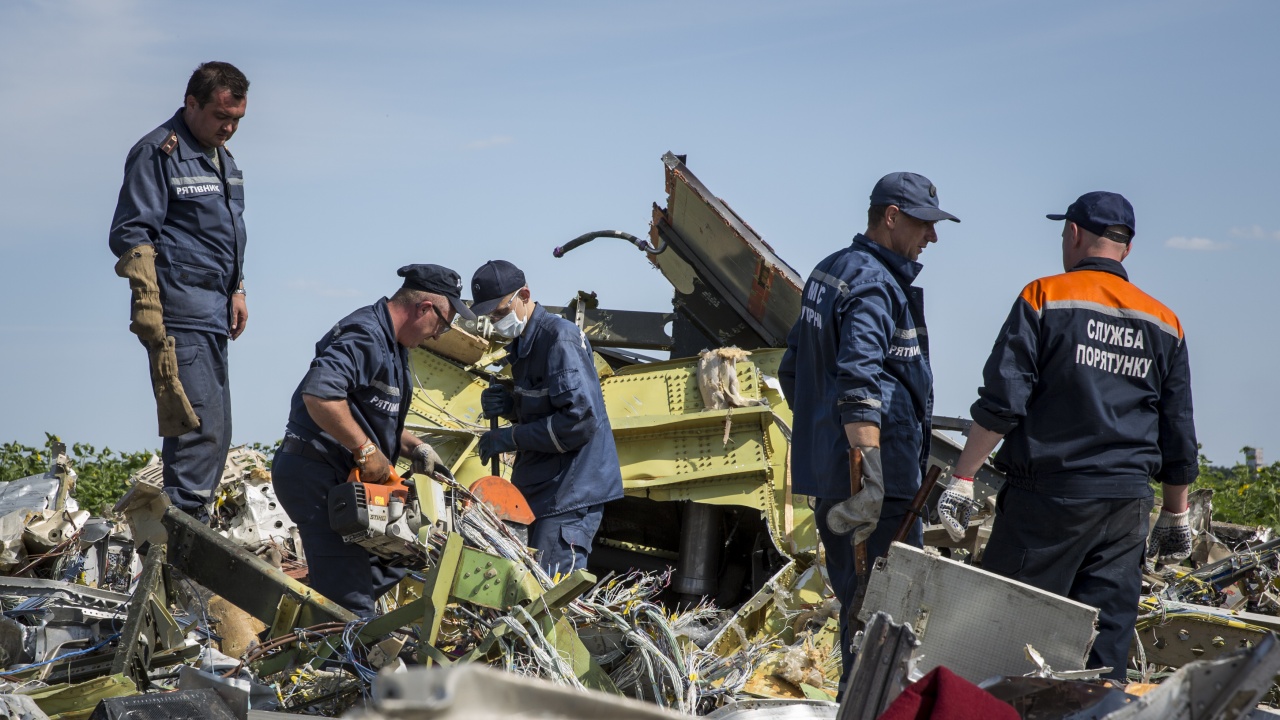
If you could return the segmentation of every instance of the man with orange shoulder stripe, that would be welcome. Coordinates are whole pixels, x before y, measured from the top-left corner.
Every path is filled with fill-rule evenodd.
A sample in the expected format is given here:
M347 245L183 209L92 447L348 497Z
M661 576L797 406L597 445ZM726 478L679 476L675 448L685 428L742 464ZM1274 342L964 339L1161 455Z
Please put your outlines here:
M1146 552L1158 562L1180 562L1191 554L1186 492L1198 473L1198 452L1194 428L1187 347L1180 322L1172 311L1131 284L1121 263L1128 255L1136 228L1131 204L1119 194L1093 191L1080 197L1064 214L1046 217L1063 221L1062 246L1064 274L1039 279L1025 287L1002 328L984 370L984 384L971 410L974 425L937 509L948 531L957 539L967 528L973 494L972 477L1003 437L1004 442L993 463L1008 479L997 497L997 515L982 562L985 569L1101 609L1098 632L1087 666L1112 668L1105 677L1123 680L1137 613L1149 517L1153 503L1152 480L1163 483L1163 507Z

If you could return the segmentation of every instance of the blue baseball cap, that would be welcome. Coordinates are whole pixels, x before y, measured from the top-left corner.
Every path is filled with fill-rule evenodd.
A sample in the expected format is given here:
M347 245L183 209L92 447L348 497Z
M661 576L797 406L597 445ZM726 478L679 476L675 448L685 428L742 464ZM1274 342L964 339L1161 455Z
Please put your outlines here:
M526 286L525 274L517 267L506 260L493 260L486 263L476 270L472 279L473 304L472 311L478 315L487 315L497 308L502 298Z
M1108 226L1122 225L1128 228L1132 234L1136 235L1136 224L1132 205L1121 194L1102 191L1094 191L1083 195L1070 205L1064 214L1047 214L1047 218L1053 220L1069 220L1094 235L1104 236ZM1121 242L1126 242L1132 238L1121 239L1108 235L1107 238Z
M895 172L882 177L874 187L870 197L870 206L880 206L895 205L903 212L917 219L928 222L949 220L960 223L960 219L940 209L938 205L937 189L928 178L918 174L907 172Z
M432 264L414 264L401 267L397 274L405 279L402 287L445 296L459 315L468 320L474 320L476 316L461 299L462 282L459 275L449 268Z

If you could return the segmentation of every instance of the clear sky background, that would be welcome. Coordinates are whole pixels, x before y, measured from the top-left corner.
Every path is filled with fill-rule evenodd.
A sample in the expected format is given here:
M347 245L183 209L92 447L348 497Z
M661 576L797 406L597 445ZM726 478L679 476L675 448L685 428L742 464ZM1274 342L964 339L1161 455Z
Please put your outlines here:
M595 290L607 308L668 309L671 287L632 247L603 239L556 261L550 249L584 231L615 228L646 236L652 202L665 203L660 155L673 150L802 274L864 227L868 193L880 175L903 169L928 175L938 187L942 206L964 220L939 226L940 242L921 255L939 414L968 415L992 341L1019 289L1036 277L1061 271L1059 225L1044 219L1090 189L1121 191L1136 207L1138 235L1127 265L1133 281L1181 315L1190 342L1198 434L1211 461L1230 465L1243 445L1259 445L1280 459L1280 385L1273 379L1280 341L1275 318L1280 250L1277 154L1280 3L1272 1L868 2L231 2L209 3L8 0L0 5L0 308L0 440L42 444L45 433L123 450L158 447L144 351L127 329L128 283L114 275L107 235L129 147L178 109L189 74L201 60L232 61L251 79L247 116L229 145L246 176L248 327L231 349L235 442L274 441L282 435L291 393L307 367L314 343L339 317L396 289L401 264L435 261L468 277L484 261L502 256L524 267L537 299L563 305L578 289Z

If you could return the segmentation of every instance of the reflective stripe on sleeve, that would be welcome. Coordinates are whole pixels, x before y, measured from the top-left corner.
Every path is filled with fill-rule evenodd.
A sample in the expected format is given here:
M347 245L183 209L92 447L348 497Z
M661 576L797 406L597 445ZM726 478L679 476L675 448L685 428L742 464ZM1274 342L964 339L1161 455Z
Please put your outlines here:
M562 453L566 452L565 448L561 445L552 428L552 420L553 416L548 416L546 419L546 426L548 434L558 453Z

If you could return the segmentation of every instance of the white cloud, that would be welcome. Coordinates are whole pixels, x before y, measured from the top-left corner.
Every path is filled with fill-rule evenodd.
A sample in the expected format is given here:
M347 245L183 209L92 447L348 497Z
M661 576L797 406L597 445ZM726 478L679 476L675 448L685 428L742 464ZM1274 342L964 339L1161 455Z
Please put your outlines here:
M463 149L470 150L480 150L510 144L514 142L514 138L506 135L496 135L484 139L473 141L465 145Z
M1231 244L1201 237L1190 237L1177 236L1169 238L1166 242L1164 246L1182 250L1199 251L1213 251L1222 250L1228 248Z
M1248 227L1235 227L1231 228L1230 233L1232 236L1250 239L1267 239L1280 240L1280 231L1269 231L1256 224Z

